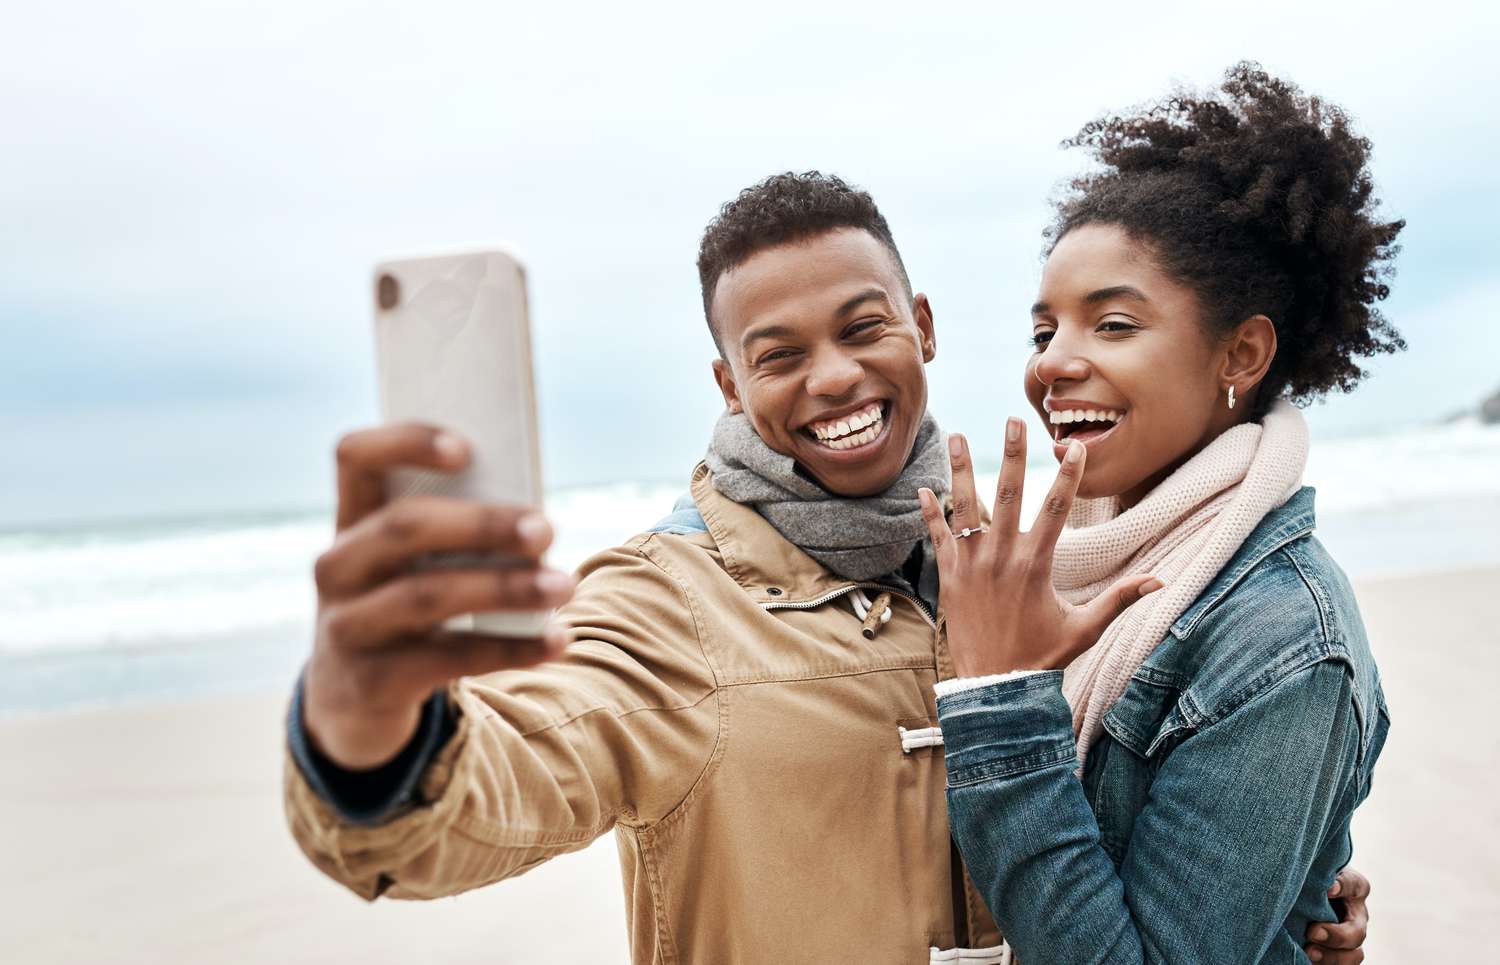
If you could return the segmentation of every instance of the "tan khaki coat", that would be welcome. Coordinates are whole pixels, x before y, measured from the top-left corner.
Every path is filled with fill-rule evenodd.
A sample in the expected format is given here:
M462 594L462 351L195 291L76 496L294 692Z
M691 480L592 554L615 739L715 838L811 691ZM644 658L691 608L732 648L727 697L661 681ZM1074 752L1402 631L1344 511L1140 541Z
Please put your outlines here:
M376 828L345 825L312 791L288 757L285 796L289 824L301 848L321 870L368 899L441 897L513 876L615 830L621 860L633 957L635 963L926 963L930 948L995 947L1001 939L970 882L962 883L969 934L957 936L941 745L903 751L901 732L937 726L932 684L953 674L943 637L916 601L895 596L892 619L866 640L848 595L857 585L834 576L781 536L758 514L719 495L701 464L692 477L692 492L710 532L696 535L647 534L586 562L575 599L560 612L578 638L560 663L463 680L449 690L460 716L457 733L421 782L426 803Z

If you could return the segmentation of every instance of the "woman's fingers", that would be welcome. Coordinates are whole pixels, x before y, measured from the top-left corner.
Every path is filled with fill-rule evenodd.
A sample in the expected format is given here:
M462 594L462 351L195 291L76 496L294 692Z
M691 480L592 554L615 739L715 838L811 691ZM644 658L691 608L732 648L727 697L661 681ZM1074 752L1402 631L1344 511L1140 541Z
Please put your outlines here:
M949 450L952 475L952 509L949 519L952 530L956 532L966 528L978 529L982 522L980 513L969 447L963 434L955 433L949 436Z
M412 423L403 423L356 431L342 437L336 447L338 506L336 519L337 529L342 531L382 506L385 501L385 476L388 471L399 466L421 467L450 472L458 471L466 465L469 457L469 447L460 437L434 426Z
M394 580L363 596L325 607L321 613L322 633L334 647L347 648L372 647L413 635L427 635L450 617L476 612L545 610L560 605L571 597L575 581L571 575L560 571L530 567L498 567L470 569L435 569Z
M944 517L941 505L934 494L930 489L923 487L917 491L923 519L927 526L937 560L940 565L945 565L950 561L955 550L953 533L948 522Z
M1083 443L1074 441L1068 448L1055 479L1046 497L1030 533L1031 552L1049 563L1047 568L1050 573L1050 562L1055 545L1064 527L1082 476L1086 459L1086 448Z
M1004 538L1009 538L1020 530L1020 507L1024 486L1026 463L1026 435L1024 421L1010 416L1006 422L1002 465L997 487L992 516L992 525L995 531Z
M1162 580L1148 574L1139 574L1121 579L1088 603L1078 608L1073 629L1069 660L1077 656L1098 642L1111 623L1132 605L1142 598L1164 587Z
M439 497L410 497L368 515L340 534L333 547L317 559L314 578L323 599L337 599L361 592L394 575L417 558L433 553L452 552L500 554L522 562L537 563L552 541L552 528L535 508L523 505L474 503Z

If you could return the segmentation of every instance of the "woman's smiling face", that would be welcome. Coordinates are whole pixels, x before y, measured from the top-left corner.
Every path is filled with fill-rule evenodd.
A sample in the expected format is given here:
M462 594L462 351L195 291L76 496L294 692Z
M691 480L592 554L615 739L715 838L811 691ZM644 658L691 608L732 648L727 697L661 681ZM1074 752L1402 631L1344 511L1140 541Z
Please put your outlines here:
M1060 461L1070 438L1087 445L1087 463L1078 495L1085 497L1119 496L1128 508L1245 412L1227 409L1224 377L1232 340L1214 338L1202 322L1202 310L1194 290L1159 270L1149 248L1114 225L1088 224L1070 231L1057 243L1046 264L1032 318L1035 353L1025 372L1026 396L1042 418Z

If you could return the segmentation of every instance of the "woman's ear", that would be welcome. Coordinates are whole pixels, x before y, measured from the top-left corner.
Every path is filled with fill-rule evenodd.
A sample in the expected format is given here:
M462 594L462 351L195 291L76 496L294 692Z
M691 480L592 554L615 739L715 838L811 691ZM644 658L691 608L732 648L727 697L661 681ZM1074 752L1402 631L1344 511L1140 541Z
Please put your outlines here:
M1227 338L1220 376L1225 388L1232 385L1240 397L1248 397L1264 378L1274 360L1278 343L1274 323L1262 313L1246 318Z

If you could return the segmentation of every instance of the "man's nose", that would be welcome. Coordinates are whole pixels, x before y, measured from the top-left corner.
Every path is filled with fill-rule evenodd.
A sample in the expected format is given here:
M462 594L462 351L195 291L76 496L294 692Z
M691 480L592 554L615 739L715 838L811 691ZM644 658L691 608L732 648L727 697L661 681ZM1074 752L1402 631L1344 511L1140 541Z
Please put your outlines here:
M810 395L827 397L839 397L847 394L859 384L864 375L863 366L847 353L835 349L818 352L813 359L806 382L806 389Z

